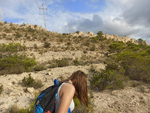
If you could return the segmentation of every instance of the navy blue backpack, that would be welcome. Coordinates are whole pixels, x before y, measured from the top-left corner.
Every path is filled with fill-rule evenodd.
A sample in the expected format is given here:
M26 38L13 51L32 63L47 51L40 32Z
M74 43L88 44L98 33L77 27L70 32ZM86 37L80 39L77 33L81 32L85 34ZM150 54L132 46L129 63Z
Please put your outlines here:
M37 98L35 104L34 109L32 113L55 113L56 98L55 96L57 96L57 92L59 87L59 83L57 79L54 80L54 85L49 87L42 91L38 97ZM71 113L71 111L69 107L68 113Z

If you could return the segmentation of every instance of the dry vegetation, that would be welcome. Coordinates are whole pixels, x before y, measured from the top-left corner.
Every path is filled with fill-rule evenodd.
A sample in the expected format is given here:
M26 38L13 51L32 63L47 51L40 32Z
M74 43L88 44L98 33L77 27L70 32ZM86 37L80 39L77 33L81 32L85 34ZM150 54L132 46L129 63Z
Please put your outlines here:
M86 108L80 104L80 102L75 98L76 110L72 113L94 113L93 97L94 98L93 92L111 89L111 90L122 89L126 87L137 87L137 81L144 82L149 85L150 81L150 70L149 72L150 64L150 47L141 39L137 40L138 44L134 44L130 42L126 43L116 41L112 39L107 39L100 30L96 36L74 36L70 34L65 33L61 34L54 32L50 32L43 28L36 25L25 25L27 24L18 25L11 23L3 22L5 23L0 22L0 75L3 76L11 74L20 74L24 72L29 73L28 75L22 78L18 85L22 85L22 87L26 87L25 92L28 92L27 87L33 87L37 92L43 89L44 85L41 80L34 79L30 73L37 73L37 75L39 71L50 71L57 68L63 68L68 67L68 71L71 66L77 67L79 66L86 67L90 67L87 69L88 73L87 73L89 80L88 85L89 89L93 89L89 93L89 97L90 101L89 104L89 108ZM9 112L14 113L31 113L33 106L33 102L29 109L20 109L15 105L12 106ZM3 84L0 84L0 94L3 94L5 88ZM98 68L98 65L102 65L106 66L106 69ZM61 75L57 78L62 79L65 77ZM131 81L136 80L136 84ZM105 113L110 111L106 109ZM81 33L78 30L77 34ZM101 113L105 112L104 111L101 110Z

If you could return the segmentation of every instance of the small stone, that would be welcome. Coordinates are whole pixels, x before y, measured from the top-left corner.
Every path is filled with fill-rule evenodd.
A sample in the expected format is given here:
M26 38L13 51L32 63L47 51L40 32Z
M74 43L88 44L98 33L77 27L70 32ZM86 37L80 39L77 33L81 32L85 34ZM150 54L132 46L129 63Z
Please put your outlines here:
M31 88L27 88L27 90L29 93L33 93L34 92L34 88L32 86Z
M8 95L11 96L17 96L17 94L13 92L12 92Z

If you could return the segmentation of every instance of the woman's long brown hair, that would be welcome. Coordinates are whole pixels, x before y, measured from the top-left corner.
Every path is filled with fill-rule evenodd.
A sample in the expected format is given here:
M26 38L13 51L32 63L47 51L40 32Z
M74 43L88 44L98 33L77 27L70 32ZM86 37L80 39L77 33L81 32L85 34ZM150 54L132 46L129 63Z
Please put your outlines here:
M79 70L79 71L74 72L70 77L60 82L61 83L65 81L67 81L71 80L73 85L74 85L74 86L76 90L75 95L80 101L82 103L86 106L88 106L88 96L87 92L88 94L87 89L87 77L85 73Z

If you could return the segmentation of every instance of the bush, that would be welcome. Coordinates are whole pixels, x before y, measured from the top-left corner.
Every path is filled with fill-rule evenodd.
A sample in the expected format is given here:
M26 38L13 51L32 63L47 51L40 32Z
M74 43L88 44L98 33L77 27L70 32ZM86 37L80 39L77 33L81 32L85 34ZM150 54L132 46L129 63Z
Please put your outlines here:
M117 52L121 52L124 48L125 50L126 45L122 42L114 42L116 43L112 43L109 47L109 52L113 53Z
M21 35L20 32L16 32L15 36L17 37L15 38L19 38L22 37L22 33Z
M42 87L43 85L41 80L35 80L31 77L30 73L28 77L24 77L22 80L22 82L23 86L28 87L33 87L37 89Z
M70 113L88 113L88 110L85 106L81 105L79 105L81 106L76 108Z
M49 48L50 47L50 43L48 42L44 42L44 48Z
M35 101L33 101L30 106L31 107L24 109L26 108L20 108L16 105L12 105L10 109L9 113L32 113L32 112L34 108Z
M98 31L97 34L97 35L99 38L103 38L103 32L102 31Z
M87 46L91 45L90 44L90 42L89 41L85 41L85 43L84 41L82 45Z
M106 70L105 72L105 70L101 72L97 72L93 74L93 76L90 81L92 88L98 88L99 90L110 89L121 89L125 87L125 86L124 82L127 81L127 78L123 75L124 71L123 69L120 69L120 72L119 72L115 70Z
M3 85L0 85L0 95L2 93L3 89Z
M92 42L94 43L98 43L100 39L98 36L96 37L92 37Z
M150 48L147 48L145 51L148 57L149 55L150 57Z
M78 34L81 32L79 31L74 32Z
M4 24L7 24L7 21L5 21Z
M3 26L3 23L0 23L0 26Z
M125 75L129 77L130 79L143 81L146 82L150 82L150 69L149 71L150 67L150 56L149 56L144 55L143 57L143 53L136 53L127 51L123 51L125 52L121 52L119 55L118 53L117 60L122 63L119 64L125 69Z
M36 66L36 61L34 59L26 57L27 56L23 56L13 55L15 56L11 56L4 58L0 58L0 74L10 74L14 73L17 74L21 73L25 71L31 71L32 68L35 64Z
M75 107L79 107L81 105L79 99L75 97L73 100L74 100L75 106Z
M132 43L128 43L126 50L133 51L135 52L136 51L140 50L142 48L140 46Z
M41 71L46 69L46 68L43 64L39 64L35 66L34 69L36 71Z
M27 31L27 32L34 33L36 31L30 27L32 26L28 26Z
M71 112L74 113L93 113L94 109L93 111L93 106L91 102L92 101L89 101L88 107L86 107L80 103L79 99L75 97L74 100L73 98L75 105L75 109ZM90 97L89 99L90 100Z
M25 108L20 109L17 105L13 105L12 107L11 105L10 112L11 113L33 113L28 109L23 109Z
M76 66L80 65L80 61L78 59L74 59L76 60L73 60L73 64Z
M49 65L50 63L49 68L61 67L64 67L69 65L69 59L65 58L61 58L63 59L58 59L60 60L56 59L49 61Z
M56 62L59 68L60 67L64 67L69 65L69 60L65 58L63 58L59 60L56 60Z
M4 31L4 32L9 33L13 32L11 30L11 29L6 28Z
M150 47L146 45L142 44L137 45L130 42L127 43L127 45L116 42L109 46L110 48L110 50L113 54L113 52L118 53L109 57L109 61L107 58L106 64L107 62L108 67L114 70L115 68L117 72L118 71L118 67L120 67L124 69L125 71L124 75L128 77L133 80L143 81L147 83L150 83L150 51Z
M94 44L90 47L90 51L95 51L96 48Z
M7 44L0 44L0 52L12 52L10 53L21 51L25 49L26 47L25 46L21 46L21 44L19 43L11 43Z
M37 44L34 44L34 49L38 49L38 48Z
M142 39L140 38L137 40L139 44L146 45L145 41Z

